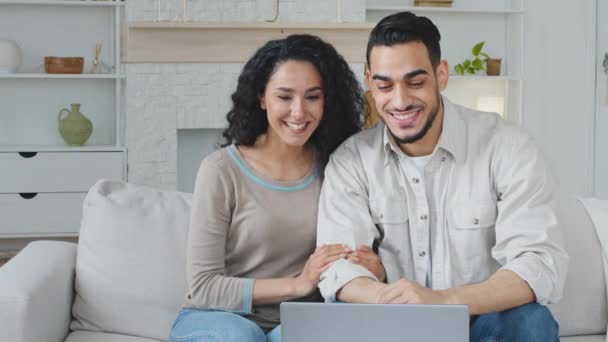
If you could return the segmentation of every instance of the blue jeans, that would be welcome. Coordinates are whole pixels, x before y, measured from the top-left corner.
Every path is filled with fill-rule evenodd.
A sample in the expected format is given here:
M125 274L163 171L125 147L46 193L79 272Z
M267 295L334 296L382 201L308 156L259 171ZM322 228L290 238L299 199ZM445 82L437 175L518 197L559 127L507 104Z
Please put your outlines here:
M255 323L239 315L229 312L186 309L182 309L175 320L170 333L170 342L281 342L281 336L280 326L265 334L261 328Z
M524 342L532 341L539 342L552 342L559 341L559 329L558 325L549 309L545 306L537 303L530 303L501 312L481 315L474 321L470 328L470 342L507 342L511 341Z

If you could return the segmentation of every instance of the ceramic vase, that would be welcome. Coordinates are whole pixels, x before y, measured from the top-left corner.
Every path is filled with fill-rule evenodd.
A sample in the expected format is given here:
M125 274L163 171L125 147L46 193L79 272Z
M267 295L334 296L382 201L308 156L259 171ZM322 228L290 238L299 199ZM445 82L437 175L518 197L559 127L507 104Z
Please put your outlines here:
M4 39L0 38L0 72L5 74L10 73L15 73L20 65L21 63L21 52L19 46L13 41L8 39Z
M70 145L77 146L83 145L91 135L93 128L92 122L80 112L80 104L71 104L71 110L63 108L59 113L59 131L65 142ZM67 116L63 114L67 112Z

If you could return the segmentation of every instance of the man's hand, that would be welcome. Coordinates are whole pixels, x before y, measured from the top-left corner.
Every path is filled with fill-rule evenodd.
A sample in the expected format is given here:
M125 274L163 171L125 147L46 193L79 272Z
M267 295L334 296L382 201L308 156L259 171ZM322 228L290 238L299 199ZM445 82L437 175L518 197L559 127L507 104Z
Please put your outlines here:
M365 245L363 245L358 247L355 251L352 252L345 258L355 264L358 264L364 267L374 274L380 282L384 282L386 277L384 266L381 262L379 257L372 249Z
M400 279L399 281L388 285L379 290L377 303L382 304L450 304L450 299L446 293L442 291L436 291L423 287L416 283L416 282L404 279Z

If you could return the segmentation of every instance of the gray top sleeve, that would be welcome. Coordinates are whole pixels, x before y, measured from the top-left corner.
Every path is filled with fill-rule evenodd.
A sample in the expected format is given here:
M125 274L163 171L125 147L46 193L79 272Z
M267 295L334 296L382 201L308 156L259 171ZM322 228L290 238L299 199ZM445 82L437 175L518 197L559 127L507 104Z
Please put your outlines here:
M233 185L229 178L221 170L206 159L202 162L197 175L193 198L192 211L188 241L187 260L188 293L184 308L213 309L247 314L252 312L252 299L253 279L232 277L225 274L225 250L227 235L230 226L234 199Z

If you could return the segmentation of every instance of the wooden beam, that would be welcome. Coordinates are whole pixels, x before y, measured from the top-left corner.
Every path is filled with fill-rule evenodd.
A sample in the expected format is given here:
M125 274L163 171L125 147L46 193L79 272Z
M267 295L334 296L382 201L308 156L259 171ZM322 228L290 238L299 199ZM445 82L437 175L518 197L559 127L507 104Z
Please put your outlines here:
M368 37L373 25L366 23L329 23L315 24L305 23L212 23L190 22L135 22L128 25L125 42L126 52L125 63L188 63L195 62L218 63L231 63L246 62L259 47L269 40L285 37L290 34L305 33L316 35L334 45L347 61L355 63L365 63L365 51Z

